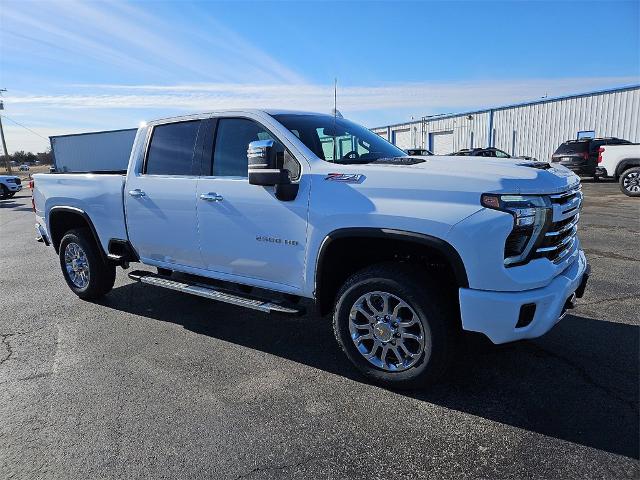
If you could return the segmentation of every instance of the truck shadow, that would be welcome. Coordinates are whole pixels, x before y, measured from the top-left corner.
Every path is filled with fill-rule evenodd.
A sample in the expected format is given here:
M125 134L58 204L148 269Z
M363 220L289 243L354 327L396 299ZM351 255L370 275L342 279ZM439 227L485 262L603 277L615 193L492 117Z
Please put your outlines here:
M0 209L11 209L14 211L21 211L32 212L32 208L24 205L24 203L15 201L15 196L11 198L5 198L7 199L0 198Z
M639 439L639 373L640 327L577 316L567 316L552 332L537 340L495 347L479 338L467 338L461 345L461 353L445 379L427 391L397 392L403 395L519 428L613 453L638 459ZM191 331L291 360L360 382L366 382L350 366L334 340L329 319L323 319L311 314L299 318L264 314L140 284L128 284L115 289L100 302L103 306L158 320L181 325ZM230 317L231 321L211 321Z

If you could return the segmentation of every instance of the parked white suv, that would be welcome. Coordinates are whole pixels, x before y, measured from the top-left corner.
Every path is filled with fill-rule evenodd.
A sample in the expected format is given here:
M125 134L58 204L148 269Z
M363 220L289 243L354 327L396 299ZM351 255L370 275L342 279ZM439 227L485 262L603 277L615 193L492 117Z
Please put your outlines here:
M369 378L386 386L413 387L438 378L455 352L455 337L460 330L482 332L496 344L539 336L551 329L583 293L590 270L576 233L582 196L578 177L562 166L521 160L462 157L412 157L362 126L328 115L295 112L242 110L158 120L139 129L126 174L34 174L35 227L59 255L62 272L70 288L81 298L96 298L113 288L116 266L138 261L158 268L158 274L138 270L128 275L142 282L266 312L302 313L299 298L312 298L321 314L331 313L336 337L350 361ZM210 279L226 282L224 287L212 286Z

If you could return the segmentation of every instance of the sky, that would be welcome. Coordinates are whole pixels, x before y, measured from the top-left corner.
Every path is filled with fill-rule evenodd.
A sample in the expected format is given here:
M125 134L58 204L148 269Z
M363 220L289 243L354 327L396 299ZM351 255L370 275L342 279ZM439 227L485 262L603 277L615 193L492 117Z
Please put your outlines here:
M429 114L455 112L640 83L640 0L628 1L340 1L313 1L101 2L0 0L0 88L6 88L2 115L8 150L45 151L50 135L135 127L146 120L181 114L229 108L281 108L330 112L333 107L333 83L338 82L338 109L346 117L370 127L401 122Z

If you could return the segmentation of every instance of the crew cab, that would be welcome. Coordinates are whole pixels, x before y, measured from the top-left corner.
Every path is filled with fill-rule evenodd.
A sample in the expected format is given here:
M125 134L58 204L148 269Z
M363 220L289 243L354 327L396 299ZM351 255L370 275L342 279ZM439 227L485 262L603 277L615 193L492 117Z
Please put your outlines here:
M17 193L22 190L23 186L19 177L10 175L0 175L0 198L4 199L13 197Z
M481 332L496 344L537 337L549 331L584 292L590 269L576 234L582 200L579 178L562 166L522 160L435 156L412 157L367 129L337 116L301 112L236 110L156 120L138 129L126 173L34 174L34 207L39 235L58 252L62 273L71 290L84 299L94 299L112 290L117 266L138 262L157 268L157 272L132 271L129 278L145 283L265 312L301 314L311 298L321 317L330 314L337 340L348 358L369 380L397 388L422 386L439 378L456 351L456 339L461 331Z
M606 177L611 177L619 182L621 191L627 196L636 197L640 196L640 144L629 144L611 145L601 146L598 152L597 167L601 176Z

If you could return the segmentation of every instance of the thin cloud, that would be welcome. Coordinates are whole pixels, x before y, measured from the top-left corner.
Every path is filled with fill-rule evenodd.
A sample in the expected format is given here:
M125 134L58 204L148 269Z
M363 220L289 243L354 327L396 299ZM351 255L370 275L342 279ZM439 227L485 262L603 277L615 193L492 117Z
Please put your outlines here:
M231 108L289 108L328 111L333 105L333 86L304 84L296 85L281 84L273 85L217 83L167 85L76 84L74 88L88 93L49 95L19 95L11 98L11 103L37 105L59 108L128 109L169 109L185 111L201 111ZM426 113L444 109L465 109L499 105L535 99L545 96L554 96L613 86L632 84L639 80L635 77L607 77L603 78L582 78L552 79L443 83L412 83L375 86L349 86L338 89L338 107L348 112L358 112L385 109L412 109Z
M87 65L128 75L132 71L136 73L132 78L153 78L164 82L182 78L213 82L237 82L247 78L266 83L304 83L304 78L232 30L224 26L199 6L185 5L185 8L199 8L192 17L198 21L185 25L177 18L169 22L152 13L149 9L143 10L135 6L119 2L86 2L66 1L35 4L31 2L14 2L2 12L4 28L0 30L0 39L4 49L23 58L60 58L59 62L83 68ZM25 32L38 32L25 40Z

